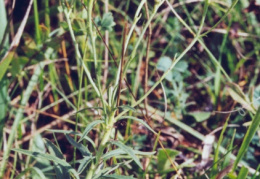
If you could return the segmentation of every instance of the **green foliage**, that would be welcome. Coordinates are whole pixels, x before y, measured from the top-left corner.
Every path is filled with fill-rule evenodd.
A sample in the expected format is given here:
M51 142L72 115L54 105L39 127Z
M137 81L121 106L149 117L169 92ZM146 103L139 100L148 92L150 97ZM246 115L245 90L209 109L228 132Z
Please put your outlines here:
M160 149L158 150L157 159L158 157L157 166L158 172L162 172L166 170L171 168L171 162L170 160L174 161L176 156L181 152L172 149L168 149L162 150L164 149ZM169 155L170 159L168 157Z
M104 122L105 121L97 120L95 121L94 121L87 126L84 131L80 139L79 140L80 143L83 139L93 128L94 127L99 124Z
M117 141L111 141L110 143L115 145L117 146L125 152L130 156L132 157L132 158L140 168L143 168L139 160L136 156L133 149L125 145L121 142Z
M109 13L104 13L102 19L98 16L94 18L96 19L94 20L97 25L97 26L101 28L101 30L102 30L106 31L104 30L112 31L113 26L117 25L116 24L114 21L114 20L113 16L111 12L107 12Z
M212 112L204 112L196 111L198 112L193 112L187 113L190 115L194 117L197 123L198 122L202 122L206 120L210 117L211 113Z
M251 124L245 135L241 146L237 155L237 158L234 163L232 171L234 172L236 169L239 162L242 158L247 150L250 143L253 137L258 129L260 122L260 108L258 108L257 112L253 119Z
M202 1L192 2L179 0L173 3L163 0L152 2L144 0L138 1L81 1L63 0L56 2L31 0L29 6L25 3L21 8L27 7L26 14L21 21L17 15L19 2L14 1L13 17L6 13L4 1L0 0L0 23L3 27L0 32L0 144L3 155L0 167L0 177L20 178L24 177L35 178L56 178L60 179L79 178L93 179L104 178L176 178L181 176L187 178L202 178L206 176L210 178L257 178L259 169L256 155L259 144L258 130L259 124L260 89L259 84L259 46L258 42L260 31L256 26L259 20L255 11L258 6L256 1ZM202 158L205 154L201 149L207 135L215 135L216 141L210 147L214 148L213 153L208 153L209 159ZM231 113L230 120L225 121L227 113ZM33 2L33 12L29 14ZM8 9L12 6L6 2ZM10 36L13 42L8 42ZM207 162L205 166L199 165ZM12 167L7 167L10 162Z
M60 165L66 169L66 171L67 171L76 178L79 179L78 173L71 167L71 165L64 160L54 156L55 155L41 153L37 152L30 151L21 149L14 149L12 150L26 155L27 155L37 158L52 161Z

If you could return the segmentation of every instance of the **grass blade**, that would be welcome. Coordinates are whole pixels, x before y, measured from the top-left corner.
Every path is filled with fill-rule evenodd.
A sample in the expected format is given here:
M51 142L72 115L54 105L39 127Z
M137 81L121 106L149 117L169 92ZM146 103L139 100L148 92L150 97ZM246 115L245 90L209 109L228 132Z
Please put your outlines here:
M212 171L213 173L217 173L218 169L218 167L217 163L219 159L219 147L220 147L224 137L224 133L226 130L228 123L229 119L229 115L228 118L227 118L222 130L218 141L217 143L217 147L215 151L214 158L214 165Z
M5 40L5 30L7 26L8 23L6 15L5 1L3 0L1 0L0 3L0 28L1 26L0 31L0 49L2 44L5 45L3 46L8 45L8 39ZM1 42L4 40L6 42Z
M248 174L248 168L247 168L243 166L240 171L237 178L240 179L246 179Z
M247 131L241 146L237 155L237 157L234 163L232 171L233 173L237 167L237 166L239 162L242 158L246 152L249 145L259 126L260 122L260 108L258 108L257 112L252 122Z

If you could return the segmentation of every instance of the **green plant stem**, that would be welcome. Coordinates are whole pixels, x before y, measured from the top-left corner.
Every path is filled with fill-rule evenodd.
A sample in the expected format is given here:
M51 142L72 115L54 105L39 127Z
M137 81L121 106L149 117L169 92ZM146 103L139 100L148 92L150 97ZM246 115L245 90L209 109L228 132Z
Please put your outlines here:
M222 130L220 136L218 140L217 145L214 156L214 160L213 160L215 165L213 165L212 170L217 173L218 169L218 167L217 163L219 159L219 151L220 151L219 149L223 140L224 136L224 131L225 133L228 123L228 122L230 118L230 116L227 117L229 118L227 118Z
M101 95L100 92L97 87L91 76L90 72L87 67L84 63L82 57L80 53L79 47L74 34L71 23L69 16L70 12L68 10L65 6L66 5L63 5L64 15L65 13L66 21L67 21L70 33L75 49L76 53L76 57L80 62L80 63L83 67L84 70L90 82L96 93L98 97Z
M47 28L47 35L48 37L51 29L50 22L50 14L49 1L47 0L45 0L44 4L45 6L45 10L44 14L45 18L45 24Z
M94 162L94 160L92 161L90 169L87 174L86 179L90 179L92 178L95 171L97 167L100 162L100 160L106 147L107 142L109 141L110 137L113 127L113 126L115 122L115 116L114 118L115 112L112 112L109 116L108 120L108 124L105 127L105 132L99 146L96 156L96 160Z
M167 75L181 59L193 46L198 40L199 37L196 37L190 44L180 55L176 60L174 60L171 66L161 77L149 90L145 95L144 95L137 101L132 105L131 106L131 107L135 107L141 103L156 87L160 84ZM116 120L120 117L122 116L130 110L128 109L124 111L119 114L116 118Z
M81 91L83 80L83 68L81 68L80 73L79 87L78 100L77 107L77 111L79 111L80 105L82 101L82 95ZM75 132L79 131L78 130L79 114L78 112L76 116ZM73 164L75 168L76 156L76 147L74 147L73 160ZM75 134L74 139L76 141L77 141L77 137Z
M141 17L141 16L140 12L142 7L146 1L147 0L142 0L139 4L139 5L136 11L133 23L132 24L129 32L126 38L126 41L125 45L124 52L125 53L130 39L132 35L134 29L137 23Z
M160 1L162 2L155 4L153 11L151 15L151 16L148 21L145 25L141 34L137 41L131 54L130 57L129 63L133 60L136 54L137 48L138 48L140 44L143 39L145 32L146 34L147 29L149 26L153 18L157 12L157 11L164 1Z
M204 7L203 15L197 35L195 35L195 37L188 47L180 54L177 59L173 61L172 65L170 67L162 76L150 89L150 90L137 101L132 105L132 107L136 107L138 105L154 90L162 81L167 75L181 59L192 47L197 41L199 41L201 36L200 35L202 28L204 24L205 19L209 4L209 0L206 0ZM134 58L136 51L137 48L140 42L139 42L142 37L143 37L144 33L148 27L149 23L150 25L151 20L157 11L158 9L164 1L160 1L160 3L156 4L155 5L153 12L150 19L149 20L144 28L143 32L140 37L131 55L130 55L129 65L131 60ZM122 112L116 117L116 120L127 112L130 110L126 110ZM169 3L167 0L166 1ZM127 67L126 68L127 70Z
M218 65L220 69L229 82L232 82L231 78L229 76L221 65L218 61L210 51L204 43L202 39L198 39L199 43L201 44L208 54L213 62L217 67ZM186 23L178 14L174 9L170 3L166 0L166 1L168 4L170 8L173 13L178 19L188 30L195 38L196 35L194 31L193 33L193 31L190 27L190 26L186 24ZM224 16L226 17L227 15L237 2L237 0L236 0L228 10L225 14ZM212 29L212 27L210 30L202 34L202 36L204 36L209 33ZM216 23L218 24L223 20L225 19L223 18L222 18ZM214 26L215 28L215 25Z
M36 43L37 45L41 44L41 36L39 26L39 20L38 9L37 0L34 0L33 4L34 12L35 29L35 33Z
M157 2L154 6L154 8L152 13L149 19L145 25L142 32L135 45L130 56L130 59L126 62L125 67L123 72L123 76L125 76L125 74L129 66L135 57L136 53L137 50L141 42L141 40L143 40L144 35L152 20L157 12L157 11L162 4L163 4L164 0L163 0L159 2ZM141 17L136 16L136 19L135 17L134 21L139 18ZM128 42L126 39L126 44L128 44Z
M106 106L104 98L101 92L102 91L101 84L100 76L98 70L97 58L96 47L95 43L96 33L93 32L92 21L92 11L94 3L94 0L90 0L89 2L88 11L88 24L89 34L91 39L93 55L94 59L95 75L96 75L97 83L98 90L100 94L99 96L101 100L103 107L104 112L106 115Z

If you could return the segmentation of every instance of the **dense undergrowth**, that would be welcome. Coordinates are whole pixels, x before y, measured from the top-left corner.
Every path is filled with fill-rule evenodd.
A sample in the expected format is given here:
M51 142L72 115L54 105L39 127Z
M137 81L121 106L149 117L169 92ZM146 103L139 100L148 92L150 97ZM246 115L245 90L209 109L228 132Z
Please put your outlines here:
M112 1L76 0L44 1L38 0L22 1L0 0L0 147L0 178L56 178L60 179L73 178L223 178L259 178L259 158L260 88L259 68L260 64L260 51L259 0L246 1L201 0L160 0L150 1L140 0Z

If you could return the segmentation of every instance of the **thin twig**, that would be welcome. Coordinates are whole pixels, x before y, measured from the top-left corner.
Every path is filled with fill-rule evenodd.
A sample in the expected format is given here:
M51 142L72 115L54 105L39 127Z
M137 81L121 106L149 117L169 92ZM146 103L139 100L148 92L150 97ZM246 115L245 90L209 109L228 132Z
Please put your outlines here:
M109 53L108 48L105 48L104 58L105 62L104 72L103 81L103 89L107 88L106 87L106 83L108 75L108 63ZM105 34L105 43L108 44L109 44L109 33L106 29ZM105 0L105 13L108 13L108 8L109 0Z
M118 89L117 102L116 106L118 107L120 104L120 99L122 84L123 67L124 63L124 57L125 53L124 51L125 47L125 43L127 28L127 22L125 21L123 36L123 40L122 49L121 55L120 70L119 85ZM117 135L118 131L117 126L115 130L114 140L117 140ZM113 156L110 160L110 167L113 163ZM119 114L119 110L117 110L116 113L117 116ZM113 151L115 149L115 145L113 145L112 148Z

